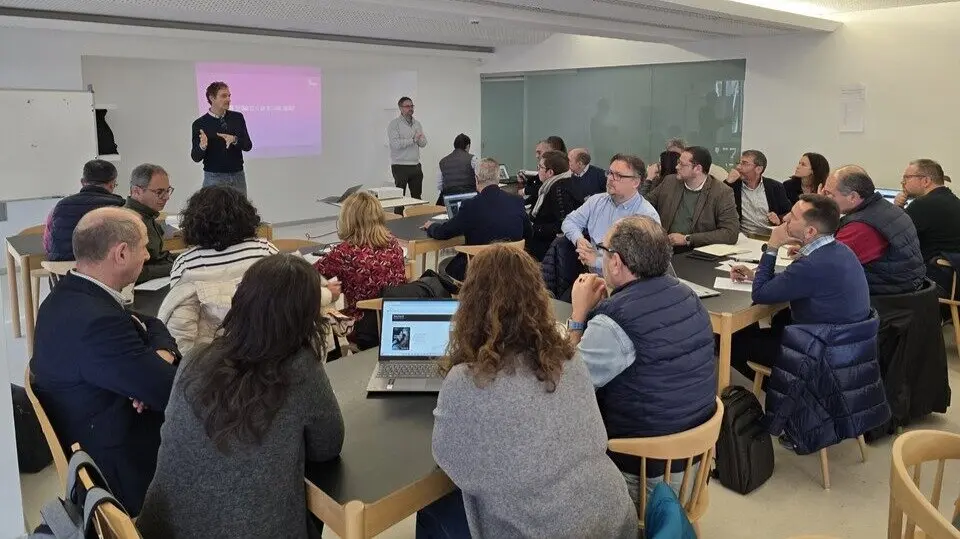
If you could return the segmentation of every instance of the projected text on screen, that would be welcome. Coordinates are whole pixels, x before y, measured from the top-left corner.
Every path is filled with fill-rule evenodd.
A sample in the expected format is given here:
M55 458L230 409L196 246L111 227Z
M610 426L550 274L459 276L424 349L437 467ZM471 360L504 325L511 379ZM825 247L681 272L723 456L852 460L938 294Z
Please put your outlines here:
M254 148L247 155L253 158L319 155L322 149L321 108L321 71L315 67L214 63L196 63L195 68L199 111L202 115L210 110L205 94L206 87L213 81L223 81L229 86L231 94L230 110L243 113Z

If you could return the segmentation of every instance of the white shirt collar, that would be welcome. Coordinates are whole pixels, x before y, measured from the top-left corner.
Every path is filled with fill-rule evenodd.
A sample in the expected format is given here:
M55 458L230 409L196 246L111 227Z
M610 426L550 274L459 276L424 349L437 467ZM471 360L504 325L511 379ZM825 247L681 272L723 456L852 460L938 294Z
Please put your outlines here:
M88 275L84 274L72 269L70 273L76 276L87 280L97 285L109 293L122 307L132 302L126 299L122 294L96 279Z
M707 180L709 179L709 175L707 175L701 183L697 187L693 188L688 187L684 181L683 183L683 187L687 190L693 192L698 192L702 190Z

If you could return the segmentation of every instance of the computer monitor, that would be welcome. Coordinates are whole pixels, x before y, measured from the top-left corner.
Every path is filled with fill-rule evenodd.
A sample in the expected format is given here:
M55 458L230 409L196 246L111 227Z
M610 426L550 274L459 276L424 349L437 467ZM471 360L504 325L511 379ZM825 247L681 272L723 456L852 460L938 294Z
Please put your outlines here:
M498 180L502 182L511 179L506 165L500 163L498 171Z
M448 195L444 197L444 205L445 205L448 218L451 219L456 216L463 201L475 197L478 192L469 192L460 194Z

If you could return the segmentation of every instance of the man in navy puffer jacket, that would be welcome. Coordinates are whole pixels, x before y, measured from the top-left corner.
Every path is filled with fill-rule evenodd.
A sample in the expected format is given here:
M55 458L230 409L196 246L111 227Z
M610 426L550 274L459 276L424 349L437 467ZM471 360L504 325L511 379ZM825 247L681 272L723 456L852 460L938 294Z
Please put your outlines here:
M570 337L587 366L597 391L597 399L609 438L647 437L674 434L701 425L715 413L716 375L713 334L708 312L692 290L667 272L673 251L664 229L650 217L630 216L615 222L597 248L602 257L604 280L592 273L579 276L573 285L571 318L568 323ZM640 483L640 459L612 452L611 457L623 473L632 497L637 498ZM663 480L665 461L647 461L647 490ZM671 484L678 489L686 461L674 461ZM604 299L607 285L613 288L609 298Z
M124 198L113 193L117 183L117 170L113 164L107 161L97 159L87 162L84 166L80 192L62 199L56 204L47 217L43 240L48 261L75 261L72 246L72 235L80 219L88 212L101 207L112 206L121 207L124 203Z

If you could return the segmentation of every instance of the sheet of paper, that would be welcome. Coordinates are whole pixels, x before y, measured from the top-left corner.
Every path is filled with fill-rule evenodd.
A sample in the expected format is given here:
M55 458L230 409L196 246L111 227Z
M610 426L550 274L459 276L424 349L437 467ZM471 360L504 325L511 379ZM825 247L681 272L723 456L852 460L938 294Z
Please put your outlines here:
M752 292L752 282L748 281L744 282L734 282L728 277L716 277L713 288L719 290L728 290L748 292Z
M864 127L866 92L865 84L845 84L840 86L840 109L841 119L839 130L842 133L860 133L864 132Z
M754 270L758 267L757 263L748 262L732 261L726 261L715 267L716 270L720 271L729 272L734 265L741 265L746 267L749 269Z
M736 254L749 252L749 249L744 247L738 247L737 245L717 244L710 245L699 247L693 250L715 256L730 256Z
M180 228L181 216L180 214L172 214L167 216L165 220L167 224L173 227L178 229Z
M169 276L150 280L135 286L134 290L147 291L154 291L159 290L169 285L171 280Z
M444 213L431 217L430 220L437 221L445 221L449 219L448 214Z

